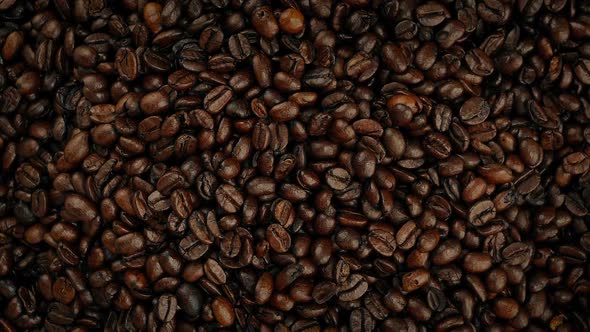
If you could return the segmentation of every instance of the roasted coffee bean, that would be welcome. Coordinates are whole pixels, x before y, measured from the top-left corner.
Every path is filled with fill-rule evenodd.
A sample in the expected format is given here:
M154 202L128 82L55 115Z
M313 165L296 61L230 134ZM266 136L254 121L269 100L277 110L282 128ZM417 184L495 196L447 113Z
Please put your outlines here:
M342 190L346 188L349 184L351 180L350 174L346 170L342 168L333 168L328 170L325 176L326 182L329 186L335 190Z
M338 287L338 296L339 300L343 301L348 302L356 300L360 298L364 295L368 288L368 283L362 275L356 274L351 274L345 282Z
M232 93L230 88L222 85L217 87L213 89L206 95L204 99L203 104L205 108L209 113L216 114L222 111L227 104L228 104L232 97Z
M273 13L271 8L267 6L261 6L253 10L251 18L252 24L255 30L263 37L270 40L279 32L279 25Z
M370 232L367 239L370 245L380 254L384 256L392 256L396 248L396 242L393 232L385 230L377 229Z
M0 158L0 302L3 306L0 331L122 330L354 331L589 330L587 258L590 247L590 233L585 223L588 212L590 86L589 7L585 1L497 0L468 1L328 0L285 1L173 0L151 1L0 1Z
M240 33L230 37L228 41L229 50L233 57L238 60L242 61L248 58L252 53L252 49L249 41L245 34Z
M424 286L430 279L429 272L423 269L412 271L407 273L402 276L402 289L406 292L412 292Z
M266 238L271 248L275 251L279 253L284 253L288 251L291 246L291 236L281 225L277 224L271 224L266 230Z
M302 13L298 10L294 8L287 8L280 14L279 21L279 26L281 30L287 33L294 34L299 34L304 30L305 26L305 19Z
M469 211L469 217L468 215L469 222L476 226L482 226L486 224L496 216L496 211L495 206L493 202L489 200L483 200L474 204Z
M215 192L215 198L222 209L230 213L234 213L238 211L242 206L244 202L242 195L236 188L228 184L224 184L219 186Z
M374 321L368 309L363 308L359 308L352 311L350 316L349 325L351 331L360 332L369 331L373 331L375 327L374 325Z
M468 125L476 125L481 123L486 120L490 113L490 106L487 101L480 97L473 97L464 102L460 109L460 115L461 121Z

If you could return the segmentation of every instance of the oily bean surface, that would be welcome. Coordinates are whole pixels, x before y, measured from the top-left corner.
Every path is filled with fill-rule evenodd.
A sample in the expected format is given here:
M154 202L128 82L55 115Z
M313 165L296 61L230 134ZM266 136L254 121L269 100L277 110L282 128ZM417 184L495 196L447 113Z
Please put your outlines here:
M590 331L590 4L583 0L278 0L40 0L30 1L0 0L0 331L352 331Z

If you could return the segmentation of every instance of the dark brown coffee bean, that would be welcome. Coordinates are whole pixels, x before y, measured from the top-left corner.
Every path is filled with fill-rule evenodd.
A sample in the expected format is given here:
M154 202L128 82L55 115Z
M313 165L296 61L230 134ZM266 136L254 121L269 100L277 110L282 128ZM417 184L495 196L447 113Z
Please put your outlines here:
M298 116L299 112L299 106L291 101L287 101L276 105L270 109L269 114L273 120L279 122L283 122L290 121L294 119Z
M234 213L238 211L242 206L244 202L243 198L240 192L236 188L228 184L224 184L219 186L215 192L215 198L219 206L224 210L230 213Z
M248 58L252 53L252 49L249 41L247 37L243 34L239 33L239 34L232 35L229 39L229 50L233 57L238 60L242 61Z
M452 149L451 144L448 139L448 138L441 134L437 133L433 133L425 137L423 144L426 151L433 156L438 159L444 159L449 157Z
M575 175L585 173L590 167L590 158L586 157L588 156L580 151L567 155L563 161L563 169L567 172Z
M257 8L252 12L252 16L251 18L254 29L263 37L270 40L278 33L279 29L279 25L275 17L272 12L271 8L266 6L262 6Z
M402 287L405 292L412 292L423 287L430 279L429 272L423 269L412 271L407 273L402 276Z
M227 279L226 274L222 267L220 266L218 262L210 258L205 262L204 269L205 274L209 280L218 285L225 284Z
M291 246L291 237L289 233L279 224L271 224L266 230L266 238L268 241L271 248L275 251L279 253L284 253L288 251Z
M494 311L496 315L500 318L505 319L511 319L517 316L519 310L519 306L517 302L513 299L509 298L497 298L494 303Z
M210 113L215 114L221 112L231 99L233 94L230 88L222 85L215 88L210 91L205 97L204 102L204 106L206 110Z
M125 80L132 81L136 79L138 74L139 68L138 60L136 54L132 49L128 48L119 48L115 57L115 65L120 76Z
M351 179L350 180L350 175L345 169L339 168L333 168L328 170L325 176L326 182L329 186L335 190L342 190L346 188L349 184Z
M525 243L521 242L515 242L507 246L502 249L502 258L510 265L519 265L525 263L531 259L533 250L530 246Z
M312 297L315 302L319 304L323 304L326 303L336 295L338 290L338 287L336 283L327 281L316 284L312 292Z
M163 91L159 90L152 92L148 93L141 98L140 103L140 107L143 112L149 115L153 115L163 113L167 111L170 105L168 97Z
M380 254L384 256L392 256L396 248L396 244L395 239L393 232L391 232L384 230L374 230L369 233L368 237L368 241L371 246Z
M469 99L461 106L460 113L461 120L466 124L470 125L474 125L479 124L486 120L490 113L490 105L483 98L479 97L473 97Z
M304 30L305 26L305 20L303 14L298 10L294 8L288 8L281 13L279 19L279 25L281 30L288 33L293 34L299 34Z
M464 270L470 273L481 273L487 271L492 265L492 258L488 254L475 252L471 252L467 254L466 253L463 263Z
M358 308L351 312L349 322L350 330L357 332L374 331L374 321L368 309L362 308Z
M483 200L476 203L470 208L469 213L469 217L468 215L469 222L476 226L482 226L486 224L493 219L496 215L496 211L495 206L493 202L489 200Z
M585 1L537 0L425 1L311 0L301 1L215 0L31 1L0 0L0 149L1 153L0 198L0 331L119 330L199 330L354 331L589 330L587 260L590 244L587 226L590 139L588 89L590 83L589 8Z
M356 300L360 298L364 295L368 288L368 284L363 276L356 274L351 274L346 281L342 284L338 286L338 296L339 300L348 302Z

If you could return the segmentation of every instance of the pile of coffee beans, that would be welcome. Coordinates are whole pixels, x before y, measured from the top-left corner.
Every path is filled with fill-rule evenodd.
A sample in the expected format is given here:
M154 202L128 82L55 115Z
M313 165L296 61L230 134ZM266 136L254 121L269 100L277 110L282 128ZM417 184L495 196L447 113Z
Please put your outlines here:
M0 331L274 331L278 332L459 331L590 331L590 1L581 0L0 0Z

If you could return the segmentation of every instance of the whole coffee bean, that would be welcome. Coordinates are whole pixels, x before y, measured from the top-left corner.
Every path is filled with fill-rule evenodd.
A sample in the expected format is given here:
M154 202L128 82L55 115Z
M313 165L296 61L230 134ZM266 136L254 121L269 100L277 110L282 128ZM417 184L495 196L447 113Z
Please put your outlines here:
M577 152L567 155L563 161L563 169L567 172L575 175L585 173L590 167L590 158L585 154L581 152Z
M443 242L437 247L433 253L433 263L437 265L445 265L459 258L462 249L460 243L456 240L451 239Z
M118 253L122 255L129 256L137 253L145 249L145 239L143 235L139 233L130 233L120 237L115 240L115 247Z
M395 239L393 232L390 232L386 230L372 230L369 234L367 239L370 245L380 254L384 256L392 256L396 248L396 244Z
M493 60L480 48L474 48L469 51L465 56L465 60L471 71L477 75L484 76L488 76L492 74L494 70Z
M481 273L487 271L491 267L492 263L492 259L489 255L482 253L471 252L466 254L464 259L463 266L466 271L470 273Z
M476 125L481 123L486 120L490 113L490 106L487 101L480 97L473 97L464 102L460 109L460 117L462 122L469 125Z
M345 169L341 168L332 168L326 172L326 182L329 186L335 190L342 190L346 188L349 184L351 180L350 175Z
M525 243L521 242L515 242L510 244L502 249L502 258L510 265L517 265L524 264L532 258L532 253L533 249Z
M87 198L77 194L71 194L66 195L64 203L64 209L63 213L74 220L79 221L86 222L90 222L96 217L98 212L94 204Z
M402 276L402 289L406 292L412 292L423 287L430 280L430 276L427 270L421 269L416 270L407 273Z
M290 121L296 118L299 113L299 106L291 101L288 101L278 104L271 108L269 114L273 120L279 122L283 122Z
M315 0L298 1L218 0L29 1L0 0L0 281L0 330L251 331L425 331L520 330L585 331L589 329L587 258L590 246L588 226L590 117L590 22L588 1L542 0L421 1Z
M216 114L222 111L224 107L228 104L231 99L233 95L230 88L222 85L217 87L213 89L205 96L204 103L204 107L209 113Z
M254 292L255 296L255 300L257 304L263 304L269 301L271 296L272 296L274 284L273 276L268 272L263 272L256 283L255 291Z
M263 37L270 40L279 32L279 25L276 20L275 16L274 16L270 7L262 6L257 8L252 12L252 16L251 18L254 29Z
M287 33L294 34L298 34L304 30L305 24L305 20L303 14L298 10L293 8L289 8L281 12L279 19L279 26L281 30Z
M219 186L215 192L215 198L222 209L230 213L234 213L238 211L242 206L244 202L243 198L240 192L234 187L228 184L224 184Z
M373 331L374 327L374 321L368 309L362 308L358 308L351 312L349 323L350 330L356 332Z
M140 107L143 112L149 115L159 114L167 111L170 105L169 99L166 95L163 90L159 90L148 93L141 98L140 103Z
M182 283L178 288L176 292L178 307L186 314L191 317L196 317L200 315L204 301L204 297L200 289L188 283Z
M466 201L467 203L471 203L482 197L485 193L487 189L487 184L484 179L477 177L471 180L464 188L462 194L462 199Z
M519 305L514 299L508 298L497 298L494 303L494 312L499 318L506 319L511 319L515 317L518 313L519 309Z
M268 241L271 248L275 251L279 253L284 253L288 251L291 246L291 237L289 233L279 224L271 224L266 230L266 238Z
M495 206L493 202L489 200L483 200L476 203L470 208L469 213L469 217L468 215L469 222L476 226L483 226L491 220L496 216L496 211Z
M156 315L158 319L164 322L168 322L172 320L176 314L177 308L177 298L171 294L167 294L159 297L157 304Z
M489 164L478 168L478 172L483 176L486 182L494 184L502 184L510 182L514 177L511 170L506 166L494 163L495 164Z
M229 50L233 57L239 60L244 60L248 58L252 53L252 49L249 41L247 37L243 34L239 33L239 34L232 35L229 39Z
M356 274L351 274L348 278L343 284L338 287L338 296L339 300L344 301L352 301L356 300L360 298L364 295L368 288L368 284L363 276Z
M319 304L323 304L328 302L332 298L335 296L338 290L338 286L334 282L326 281L327 282L322 282L316 285L313 289L312 293L312 297L315 302Z
M115 57L115 65L121 77L126 80L131 81L135 80L137 77L139 69L138 66L139 66L137 57L133 49L127 48L119 48Z
M447 137L441 134L437 133L433 133L425 137L423 144L426 151L433 156L438 159L445 159L449 157L452 149L451 144Z

